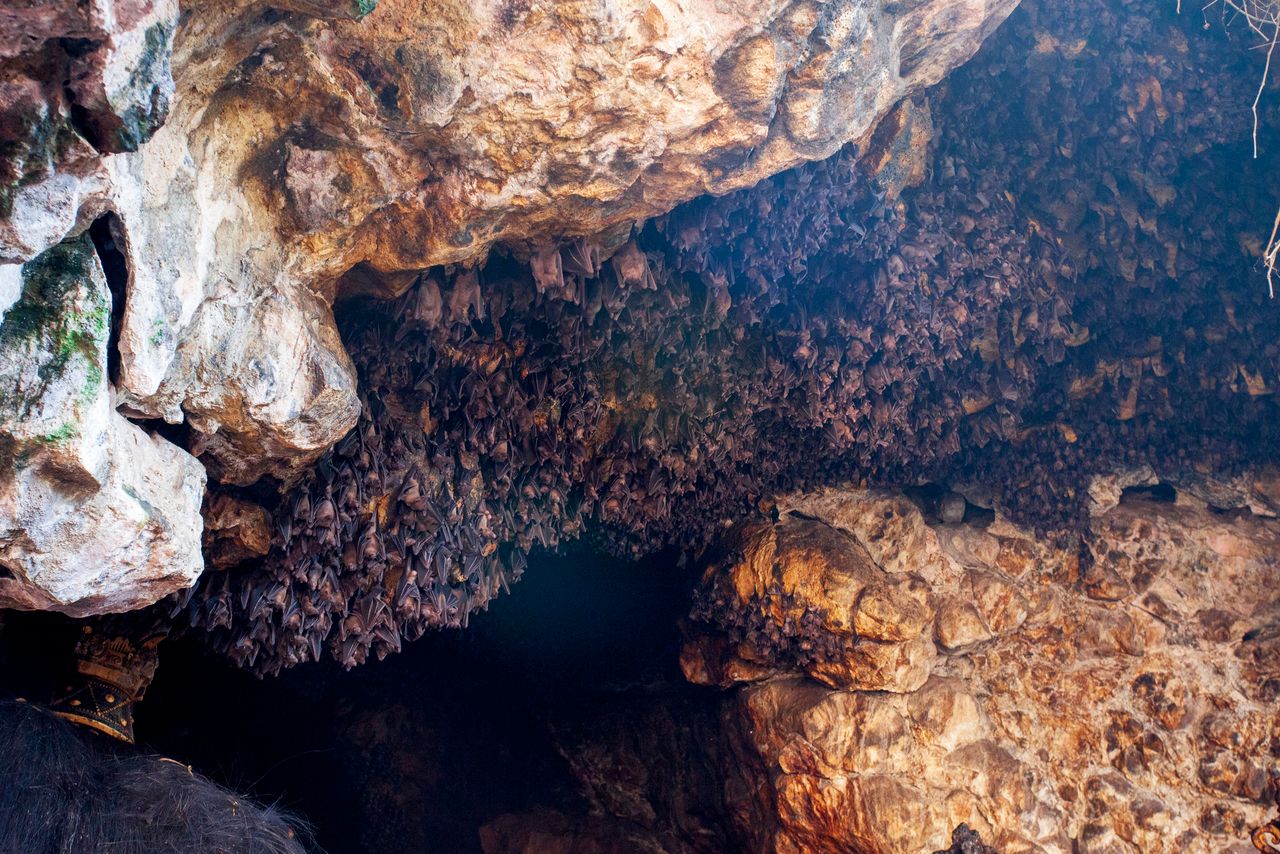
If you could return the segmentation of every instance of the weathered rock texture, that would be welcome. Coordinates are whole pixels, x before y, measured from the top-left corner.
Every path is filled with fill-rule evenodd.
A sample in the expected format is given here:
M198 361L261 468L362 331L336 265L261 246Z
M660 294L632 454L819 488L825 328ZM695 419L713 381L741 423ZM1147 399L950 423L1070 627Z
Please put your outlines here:
M204 509L204 531L203 548L206 559L211 566L224 569L267 554L271 544L271 525L269 515L261 506L225 493L209 496Z
M131 423L113 409L107 355L112 296L92 241L87 235L52 248L20 269L20 294L0 321L0 563L0 606L59 610L74 615L136 609L192 584L202 570L200 505L206 484L204 468L186 452Z
M178 10L175 0L101 0L85 3L17 3L0 10L0 158L0 264L27 261L103 212L112 183L111 168L104 155L136 151L166 119L174 89L168 61Z
M901 97L934 83L967 58L1015 5L1014 0L968 3L943 0L897 6L859 0L755 0L739 4L649 2L491 3L390 1L361 23L320 24L295 19L264 25L258 9L244 3L223 5L227 32L250 29L254 43L235 41L222 96L243 99L276 119L253 155L261 192L281 205L281 229L342 270L359 260L384 271L414 269L469 259L494 242L593 234L662 212L696 195L736 190L803 161L827 157L848 141L863 138ZM307 123L280 121L288 95L325 107L323 114ZM245 62L233 53L253 49Z
M860 0L720 4L389 2L361 21L373 3L200 3L178 24L173 2L106 0L84 11L21 7L3 13L8 81L0 99L5 195L0 217L0 261L25 261L108 208L120 217L130 278L120 338L119 405L131 415L189 423L199 436L194 447L224 482L249 483L266 474L289 480L350 429L358 411L354 373L335 331L329 301L337 292L400 292L422 267L483 257L492 244L599 233L666 210L702 192L727 192L865 137L899 99L935 82L971 55L1016 0L965 3L944 0L894 7ZM65 92L55 84L62 74L73 80Z
M1274 583L1280 523L1273 514L1224 513L1181 491L1175 503L1133 494L1092 518L1082 564L1078 551L1053 546L1005 519L971 509L967 521L947 524L898 492L828 490L782 498L777 523L754 525L733 558L708 569L701 615L681 657L689 679L706 684L748 683L727 703L725 720L740 759L727 768L731 812L756 851L918 852L946 847L952 829L964 821L1000 852L1245 852L1248 829L1268 817L1275 792L1280 722L1274 708L1280 693L1280 595ZM813 614L806 632L796 614Z

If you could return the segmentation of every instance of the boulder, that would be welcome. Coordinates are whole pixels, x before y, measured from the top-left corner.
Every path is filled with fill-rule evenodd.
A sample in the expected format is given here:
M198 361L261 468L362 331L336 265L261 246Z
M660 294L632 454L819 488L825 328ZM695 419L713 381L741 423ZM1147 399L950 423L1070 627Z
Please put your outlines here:
M202 569L200 505L205 487L205 469L185 451L129 422L112 408L112 390L108 377L107 347L111 316L111 295L91 239L87 235L55 246L19 270L20 294L5 314L0 329L0 568L0 607L57 610L75 616L136 609L193 584Z

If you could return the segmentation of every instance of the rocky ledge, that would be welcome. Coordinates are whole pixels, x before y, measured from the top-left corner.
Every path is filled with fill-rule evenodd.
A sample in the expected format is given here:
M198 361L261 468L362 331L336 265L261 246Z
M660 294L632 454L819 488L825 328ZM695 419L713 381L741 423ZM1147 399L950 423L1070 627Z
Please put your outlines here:
M952 492L914 500L899 492L834 489L788 496L777 503L777 520L748 525L707 573L681 661L688 678L697 684L740 685L724 703L724 730L736 758L723 764L727 811L752 850L904 852L945 848L953 828L965 822L1000 852L1251 852L1247 830L1269 819L1276 790L1275 757L1280 745L1280 596L1274 583L1280 531L1272 476L1217 493L1252 500L1254 510L1213 507L1188 489L1134 486L1116 503L1116 478L1096 483L1099 499L1081 551L1053 544Z

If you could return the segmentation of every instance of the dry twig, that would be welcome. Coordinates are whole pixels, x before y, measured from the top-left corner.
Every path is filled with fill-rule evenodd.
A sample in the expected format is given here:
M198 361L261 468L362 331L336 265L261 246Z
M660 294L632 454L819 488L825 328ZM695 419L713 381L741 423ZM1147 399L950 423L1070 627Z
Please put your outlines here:
M1252 136L1254 159L1258 157L1258 106L1269 78L1271 63L1277 44L1280 40L1280 0L1210 0L1201 10L1206 12L1215 6L1220 6L1225 23L1229 24L1241 19L1261 40L1259 48L1266 47L1264 68L1252 106L1253 123ZM1270 297L1275 298L1274 279L1278 273L1277 266L1280 261L1280 242L1276 241L1280 233L1280 211L1278 211L1268 242L1262 253L1262 260L1267 276ZM1178 11L1181 12L1181 0L1178 1Z

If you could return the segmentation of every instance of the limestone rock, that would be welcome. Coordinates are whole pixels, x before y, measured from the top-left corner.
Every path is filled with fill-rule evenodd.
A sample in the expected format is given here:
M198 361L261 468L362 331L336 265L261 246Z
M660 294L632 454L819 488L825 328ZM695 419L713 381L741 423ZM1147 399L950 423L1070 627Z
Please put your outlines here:
M22 295L8 310L0 327L0 485L0 564L8 573L0 578L0 606L59 610L76 616L143 607L170 593L190 586L202 570L200 505L206 481L203 467L186 452L130 423L112 409L106 350L112 298L92 243L87 235L55 247L21 268Z
M40 472L24 473L0 485L0 562L14 577L0 579L0 607L53 610L77 616L138 609L193 584L201 571L199 504L206 476L199 463L179 449L115 415L109 433L108 453L119 460L109 468L106 481L89 498L69 493L61 482Z
M1159 478L1149 466L1145 465L1128 470L1092 477L1088 488L1092 512L1097 515L1107 512L1118 504L1125 489L1136 486L1149 486L1159 483Z
M180 131L172 123L159 131L142 153L110 157L119 247L129 273L126 307L120 327L118 405L129 415L191 425L196 433L195 451L224 483L249 484L268 474L287 482L351 429L359 413L354 369L343 347L327 300L283 267L282 248L262 243L259 230L271 227L254 221L235 188L218 183L226 179L195 168ZM257 258L261 271L245 259Z
M957 599L949 599L939 608L937 626L937 640L942 649L949 652L959 651L990 639L993 634L986 625L976 607L970 602Z
M1124 589L1104 602L1091 593L1090 571L1079 577L1079 554L1025 532L1000 514L982 530L969 523L932 525L905 497L884 491L829 490L778 499L784 514L754 541L774 544L767 561L751 561L752 571L805 559L810 571L836 579L864 577L893 568L928 585L938 649L918 685L899 679L891 692L842 680L813 681L818 666L868 669L854 645L840 647L826 664L765 655L774 673L759 669L725 703L724 717L737 759L725 767L735 827L759 834L759 850L899 852L945 849L955 828L964 823L1000 852L1207 852L1247 850L1247 830L1266 821L1276 794L1275 756L1280 747L1280 720L1273 711L1280 683L1280 593L1273 580L1280 524L1269 512L1222 514L1199 502L1170 502L1129 495L1094 516L1086 565L1105 568ZM764 649L721 641L718 684L726 684ZM868 589L837 581L824 608L844 614ZM688 643L709 650L707 638L725 638L726 628L687 625ZM831 546L831 528L847 533L866 550ZM720 563L722 576L741 579L746 561ZM917 615L901 610L906 635L915 630ZM1264 483L1267 475L1247 472L1239 483Z
M213 567L220 569L228 568L249 559L263 557L268 553L271 543L271 529L270 518L265 509L259 505L218 492L210 498L203 512L204 524L203 548L205 556Z
M931 631L898 643L886 643L867 640L856 641L845 655L815 662L807 670L811 676L831 686L894 692L908 692L918 689L928 678L936 659Z
M113 415L107 391L106 352L111 312L110 295L91 240L86 236L58 245L20 269L21 294L5 315L0 330L0 428L13 475L25 469L34 455L42 457L46 469L57 472L67 482L91 490L104 483L111 463L105 438Z
M706 615L720 620L729 633L727 639L691 642L682 658L688 677L709 684L755 679L781 662L800 661L810 675L835 687L854 687L869 690L912 691L927 679L935 656L932 635L934 615L927 582L911 573L890 573L877 566L863 542L829 524L789 514L775 526L748 526L737 533L738 545L727 565L713 564L704 575Z
M323 257L326 270L341 273L363 260L381 270L413 269L474 257L494 242L593 233L664 211L686 198L746 186L804 160L824 158L848 141L864 139L894 105L966 59L1015 4L1008 0L963 5L940 0L899 8L851 0L817 3L759 0L726 8L632 1L619 5L386 1L359 22L287 18L264 23L251 3L227 2L206 11L191 31L230 34L212 82L202 82L214 103L242 102L260 115L250 121L268 132L241 155L254 160L262 194L281 205L279 226ZM281 98L333 105L332 118L308 134Z
M174 91L169 61L178 14L177 0L97 0L91 3L6 4L0 15L0 138L5 141L0 153L0 262L26 261L65 237L77 223L84 224L102 211L110 188L101 155L136 150L166 120Z
M758 681L778 673L778 668L750 660L752 653L750 647L734 643L725 636L695 632L680 649L680 665L685 678L693 684L727 688L736 683Z
M1016 582L1004 577L1000 573L974 571L969 574L969 583L972 594L972 600L981 614L986 625L996 634L1003 634L1016 630L1026 619L1029 605L1026 598L1020 591Z
M170 61L178 15L176 0L103 0L89 4L51 3L0 11L0 72L0 135L6 142L0 153L0 263L18 264L85 230L97 217L113 212L112 231L128 272L121 333L117 403L132 415L180 423L187 417L203 438L201 449L230 482L252 482L268 472L286 480L349 430L355 419L354 373L337 337L328 303L295 278L279 273L277 256L255 249L261 241L254 228L272 229L244 214L235 173L217 173L229 164L215 156L202 171L189 124L178 117L158 140L152 137L170 115L175 90ZM206 108L186 89L182 118Z

